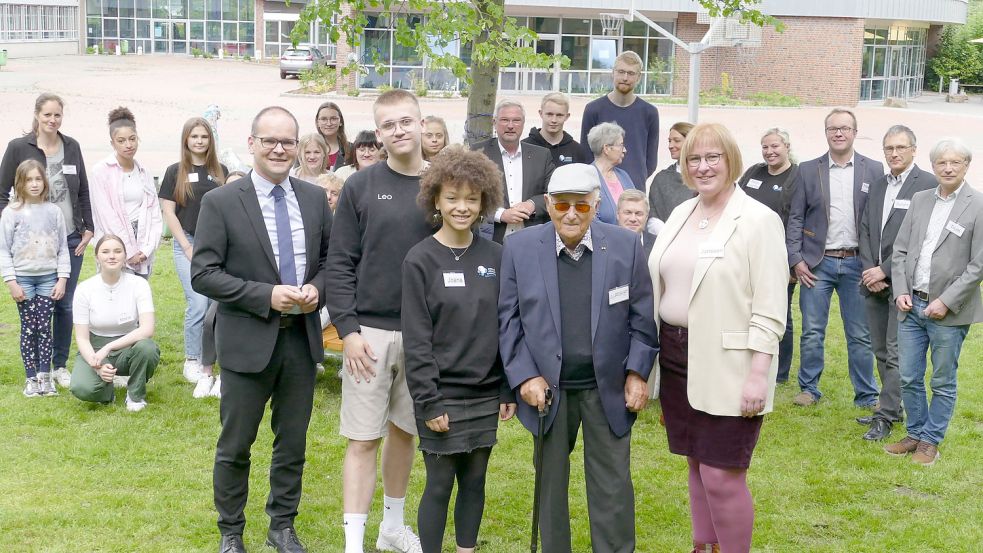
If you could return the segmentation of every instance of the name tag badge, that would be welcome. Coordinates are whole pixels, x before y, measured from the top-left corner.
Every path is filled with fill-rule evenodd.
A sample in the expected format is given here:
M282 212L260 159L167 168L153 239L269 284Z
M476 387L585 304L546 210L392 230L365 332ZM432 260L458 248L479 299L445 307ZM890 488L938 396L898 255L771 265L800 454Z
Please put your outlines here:
M962 236L965 230L963 226L951 220L945 225L945 229L949 231L950 233L954 234L958 237Z
M75 175L77 174L77 170L76 165L66 165L68 164L62 166L62 171L64 175Z
M869 184L865 182L863 182L861 186L861 192L864 193L868 193L869 189Z
M724 247L719 245L709 244L711 245L701 245L699 250L698 257L701 258L720 258L724 257Z
M912 201L904 199L894 199L893 209L908 210Z
M759 189L762 184L761 180L754 179L750 179L747 183L747 188L755 189Z
M629 299L629 285L623 285L609 290L609 305L613 305L618 303L623 302Z
M187 178L188 178L188 182L193 183L195 183L199 182L199 175L196 173L188 173Z
M118 324L122 325L133 321L134 317L132 313L120 313L118 319Z
M465 287L465 276L463 272L444 272L443 275L444 283L445 287Z

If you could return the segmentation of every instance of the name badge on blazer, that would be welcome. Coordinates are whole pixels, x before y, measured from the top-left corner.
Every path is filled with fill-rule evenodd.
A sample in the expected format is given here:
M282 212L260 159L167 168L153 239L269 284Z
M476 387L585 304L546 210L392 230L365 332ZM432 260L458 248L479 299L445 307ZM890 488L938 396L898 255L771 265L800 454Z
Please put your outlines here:
M623 285L609 290L609 305L613 305L618 303L623 302L629 299L629 285Z
M947 230L951 233L956 235L957 237L961 237L966 229L963 226L951 220L946 223L945 228Z
M443 275L444 283L445 287L465 287L465 277L463 272L444 272Z
M724 248L722 245L712 244L704 244L700 246L698 256L700 258L720 258L724 257Z
M62 171L64 175L75 175L77 174L77 170L76 165L66 165L68 164L62 166Z
M895 199L893 205L893 209L907 210L909 209L911 201L906 199Z
M869 189L869 183L863 182L861 186L861 192L864 193L868 193Z
M759 189L762 184L762 181L757 179L750 179L747 183L747 188L755 189Z
M196 183L199 182L199 176L196 172L194 173L188 173L187 178L188 178L188 182L192 183Z

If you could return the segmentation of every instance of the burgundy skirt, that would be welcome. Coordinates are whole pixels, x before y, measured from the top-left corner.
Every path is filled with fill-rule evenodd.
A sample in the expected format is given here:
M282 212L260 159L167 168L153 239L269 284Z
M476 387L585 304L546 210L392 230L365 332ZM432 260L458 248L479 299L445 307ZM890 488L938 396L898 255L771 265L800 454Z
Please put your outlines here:
M661 321L659 337L660 341L659 361L661 374L661 385L659 398L664 417L670 451L675 454L691 457L703 464L721 468L748 468L758 439L763 419L761 415L750 418L735 416L716 416L694 409L688 401L687 388L687 364L688 334L687 329L673 326Z

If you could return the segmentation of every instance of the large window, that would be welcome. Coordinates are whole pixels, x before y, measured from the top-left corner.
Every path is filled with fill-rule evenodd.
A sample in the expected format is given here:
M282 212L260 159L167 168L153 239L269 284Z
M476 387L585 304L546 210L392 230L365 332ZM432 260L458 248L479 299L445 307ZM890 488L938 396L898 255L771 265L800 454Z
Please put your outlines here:
M267 12L264 24L265 47L264 54L267 58L276 59L282 54L284 50L292 46L290 35L297 23L298 18L297 14L274 14ZM329 61L335 60L335 45L330 41L329 29L317 22L307 27L302 39L299 44L316 46ZM252 37L252 26L245 28L240 26L240 40L244 40L245 33Z
M78 40L78 8L70 6L46 6L11 4L0 4L0 42L27 41L37 41L55 39Z
M865 28L860 85L860 100L881 100L887 97L910 97L920 95L923 85L925 66L926 40L927 29L900 26Z

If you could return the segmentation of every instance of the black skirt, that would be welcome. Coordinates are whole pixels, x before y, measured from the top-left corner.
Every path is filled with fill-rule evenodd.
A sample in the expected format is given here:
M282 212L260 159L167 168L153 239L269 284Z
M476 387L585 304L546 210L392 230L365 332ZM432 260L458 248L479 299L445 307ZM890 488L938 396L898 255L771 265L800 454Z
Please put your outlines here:
M426 454L447 455L470 452L476 449L494 446L497 442L497 431L500 401L498 396L493 397L461 399L444 399L443 404L449 417L449 432L435 432L426 427L426 421L416 419L419 436L419 449Z
M749 418L738 416L717 416L694 409L688 401L687 385L688 330L661 322L659 335L661 347L659 357L661 384L659 398L664 417L670 451L675 454L691 457L703 464L721 468L748 468L759 436L763 419L761 415Z

